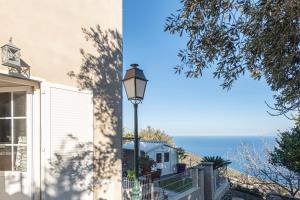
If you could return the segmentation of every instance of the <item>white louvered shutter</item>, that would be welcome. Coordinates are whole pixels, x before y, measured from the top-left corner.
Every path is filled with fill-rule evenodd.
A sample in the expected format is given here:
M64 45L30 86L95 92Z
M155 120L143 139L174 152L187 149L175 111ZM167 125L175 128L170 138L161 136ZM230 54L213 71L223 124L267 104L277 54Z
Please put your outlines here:
M48 174L48 180L49 184L46 184L46 200L67 199L72 199L93 200L93 195L89 189L92 183L92 177L93 173L92 168L92 160L93 150L92 146L93 142L93 112L92 95L89 93L51 87L50 90L50 110L50 121L49 125L50 131L50 162L51 160L50 168L53 167L57 169Z

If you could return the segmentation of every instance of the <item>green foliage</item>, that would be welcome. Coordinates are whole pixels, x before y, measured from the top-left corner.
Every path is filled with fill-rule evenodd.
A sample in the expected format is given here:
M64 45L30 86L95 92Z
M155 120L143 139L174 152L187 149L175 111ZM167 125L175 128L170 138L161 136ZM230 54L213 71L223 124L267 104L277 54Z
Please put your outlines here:
M163 141L170 145L170 146L174 146L174 142L172 137L168 135L163 131L159 129L157 129L153 128L149 126L145 129L142 129L139 133L139 137L140 137L145 140L154 140Z
M212 162L213 164L213 169L217 169L226 167L228 165L232 163L228 160L224 160L222 157L218 156L207 156L203 157L202 163L203 162Z
M127 178L130 180L134 180L135 176L134 171L132 170L127 170Z
M221 199L222 200L232 200L232 195L230 191L227 191Z
M134 136L133 132L128 131L128 130L123 128L123 134L122 132L123 135L122 136L123 140L123 144L125 144L131 141L133 141L131 140L135 137Z
M240 192L255 196L258 198L264 199L263 198L264 195L258 190L260 189L254 188L252 189L244 187L240 185L238 185L233 188L233 189L237 191L241 191Z
M258 152L253 145L246 143L241 143L238 147L232 158L239 163L240 166L246 174L250 175L249 180L247 177L243 178L242 184L251 185L255 182L257 187L262 191L266 190L271 191L275 191L283 195L288 193L291 196L298 196L300 189L300 175L284 166L276 164L276 165L269 162L271 159L270 151L271 153L273 149L270 149L269 145L264 145L263 152Z
M184 72L187 77L200 77L205 68L214 68L213 77L223 80L222 86L227 89L231 88L235 80L246 73L251 75L255 79L265 78L272 91L275 91L275 104L273 108L280 112L276 114L285 114L290 111L299 109L300 105L300 4L300 0L294 0L278 1L260 0L181 0L182 6L176 13L167 18L165 29L168 33L183 35L188 37L186 48L178 53L182 63L175 68L178 73Z
M133 133L128 132L128 133L123 134L123 137L127 139L132 138L134 137Z
M295 119L295 123L296 127L300 127L300 113Z
M280 132L279 139L276 140L278 146L273 151L270 156L270 161L272 164L281 166L285 167L290 170L300 174L300 130L299 121L296 121L296 126L289 131Z
M153 128L150 126L149 126L145 129L143 129L139 131L139 137L144 140L150 140L163 141L167 143L168 145L172 146L176 145L175 144L172 137L167 134L162 130ZM131 132L125 132L123 129L123 138L126 139L126 138L129 139L134 137L134 134ZM124 141L125 143L127 142L125 141Z
M188 156L183 148L179 147L178 149L177 147L177 154L180 161L181 161L187 157Z
M150 172L151 172L152 167L155 167L156 166L156 162L147 155L144 153L143 152L139 158L140 168L141 175L142 174L146 174ZM130 170L132 169L126 171L127 173L127 175L128 179L133 180L135 177L134 170Z
M156 162L147 155L145 154L141 154L140 159L139 157L140 161L140 165L141 173L147 173L151 172L152 167L156 166Z

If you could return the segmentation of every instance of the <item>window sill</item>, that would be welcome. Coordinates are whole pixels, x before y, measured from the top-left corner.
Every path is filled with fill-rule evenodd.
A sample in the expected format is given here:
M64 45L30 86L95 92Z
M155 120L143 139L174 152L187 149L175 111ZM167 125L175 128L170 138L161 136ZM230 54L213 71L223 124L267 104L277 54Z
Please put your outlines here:
M4 177L8 175L15 175L22 174L26 174L27 172L13 171L0 171L0 177Z

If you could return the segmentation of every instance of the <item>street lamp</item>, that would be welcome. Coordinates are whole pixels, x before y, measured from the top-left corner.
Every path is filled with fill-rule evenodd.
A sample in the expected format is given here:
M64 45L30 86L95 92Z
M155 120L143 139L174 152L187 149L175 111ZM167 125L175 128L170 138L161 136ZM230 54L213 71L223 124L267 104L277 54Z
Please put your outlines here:
M138 104L143 100L146 87L147 83L148 80L146 79L144 74L142 70L138 68L138 64L131 64L131 68L127 70L125 76L123 80L124 87L128 98L134 106L134 168L135 176L138 180L139 174L139 150L138 131L138 121L137 114Z

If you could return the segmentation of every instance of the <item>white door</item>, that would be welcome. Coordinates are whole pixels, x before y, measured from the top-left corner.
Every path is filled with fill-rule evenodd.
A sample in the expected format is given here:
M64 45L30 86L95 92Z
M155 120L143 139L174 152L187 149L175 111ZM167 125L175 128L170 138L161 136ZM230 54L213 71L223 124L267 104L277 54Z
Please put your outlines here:
M93 157L93 111L92 94L88 92L80 91L61 86L54 86L50 85L47 92L47 100L49 104L45 105L48 109L48 114L45 116L49 119L48 129L48 136L45 142L47 167L45 172L44 187L45 189L43 197L47 200L89 200L93 199L93 193L91 192L93 171L92 165Z
M32 159L32 141L32 93L30 88L22 87L18 87L14 88L0 88L0 200L28 200L32 199L32 187L31 189L32 181L31 177Z
M157 151L159 152L155 152L156 170L161 171L161 176L166 175L171 173L170 166L171 166L170 163L170 154L169 152L161 151Z

